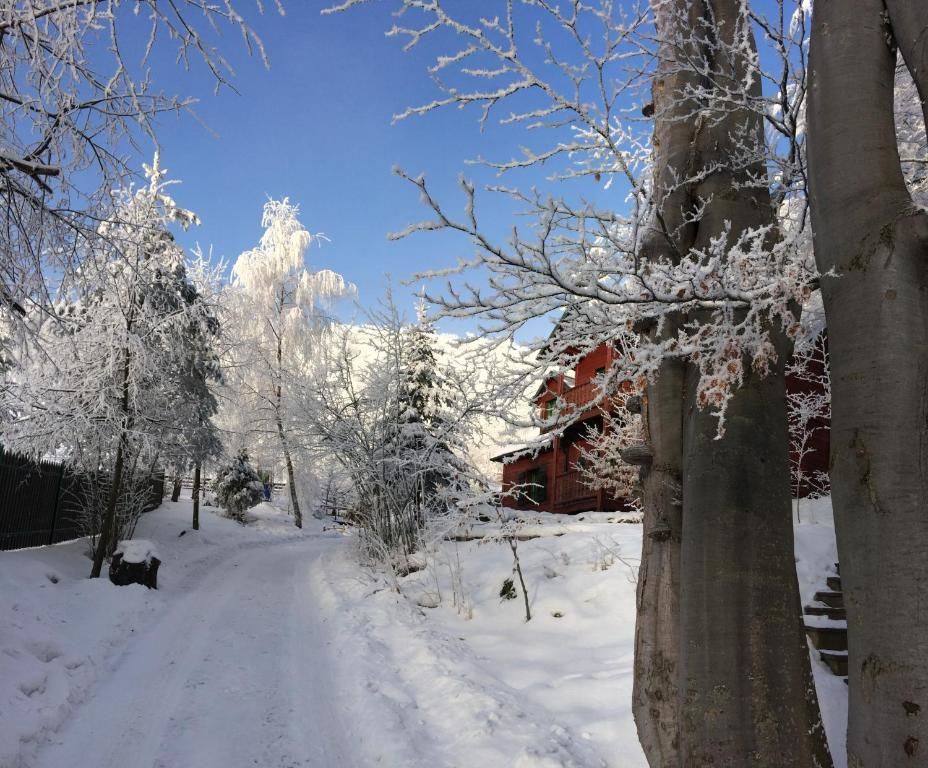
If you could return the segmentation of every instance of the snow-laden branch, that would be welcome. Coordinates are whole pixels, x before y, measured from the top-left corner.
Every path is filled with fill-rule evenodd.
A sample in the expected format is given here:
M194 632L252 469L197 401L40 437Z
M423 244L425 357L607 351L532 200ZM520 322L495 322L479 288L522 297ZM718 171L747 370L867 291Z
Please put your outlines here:
M16 0L0 7L0 121L4 132L0 148L0 196L4 213L0 225L0 308L10 303L47 305L54 290L46 286L44 270L69 274L98 233L96 218L111 207L113 190L123 188L135 170L127 162L126 148L138 148L139 137L155 137L154 121L162 113L189 109L194 100L161 92L153 79L157 49L172 48L181 67L203 63L219 88L232 86L232 67L212 40L223 27L239 31L247 51L267 62L263 44L233 0L205 3L200 0L177 0L170 2L110 0ZM140 49L134 39L140 36L144 43Z
M494 8L464 9L439 0L395 0L399 22L388 32L413 49L427 40L441 51L428 71L442 95L400 114L401 119L450 106L477 106L483 127L494 113L502 125L519 125L537 139L511 159L480 158L476 161L508 175L533 166L550 168L551 192L495 184L483 192L514 200L531 224L514 228L504 242L482 223L479 210L489 205L470 180L460 180L465 199L462 216L454 215L433 194L425 178L397 172L416 189L430 216L392 237L442 230L455 232L473 243L474 254L453 268L416 276L442 279L443 287L429 291L429 299L443 316L479 319L485 332L512 335L532 319L563 311L555 354L588 347L588 339L614 339L628 330L644 330L636 354L620 363L625 380L650 380L667 357L689 359L701 372L698 403L722 411L748 365L762 372L777 360L770 334L800 334L796 311L817 281L807 227L803 152L807 7L803 3L779 0L765 17L745 7L722 28L708 7L658 1L647 4L499 0ZM734 226L719 215L733 194L754 200L757 211L773 202L781 217ZM618 196L609 208L571 199L569 180L590 177ZM654 167L654 153L664 140L689 147L689 155ZM760 35L774 55L762 59L753 41ZM725 149L705 144L724 125ZM343 11L364 1L351 0L330 11ZM673 319L674 334L662 332L667 319Z

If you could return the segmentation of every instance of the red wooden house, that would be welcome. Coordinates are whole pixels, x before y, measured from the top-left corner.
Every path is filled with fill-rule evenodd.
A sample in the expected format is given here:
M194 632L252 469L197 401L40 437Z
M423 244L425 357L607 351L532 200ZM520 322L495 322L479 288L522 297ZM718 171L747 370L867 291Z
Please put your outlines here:
M611 417L624 407L620 398L605 398L598 406L588 407L598 397L597 378L611 366L616 350L611 344L603 344L579 360L572 373L548 376L541 384L534 399L539 418L552 423L541 430L542 434L550 433L550 440L544 447L530 453L524 448L514 449L491 458L502 465L503 505L508 507L569 514L588 510L613 511L629 509L630 499L617 497L604 490L594 490L585 483L579 467L590 430L609 429ZM819 419L810 422L812 450L800 457L791 451L795 487L796 467L801 460L802 476L811 477L818 471L827 472L829 449L829 424ZM787 392L808 390L821 385L789 375L786 381ZM575 418L555 420L559 399L566 410L585 409ZM818 489L801 480L793 492L803 497ZM813 360L814 374L826 372L824 360Z
M508 507L563 513L573 513L589 510L619 510L628 508L630 500L617 498L603 490L594 490L584 483L578 464L582 461L581 451L587 447L589 430L608 428L609 414L622 407L619 400L610 398L593 407L587 407L598 398L597 377L611 366L615 352L613 345L603 344L581 359L571 374L553 375L543 380L534 399L540 419L549 420L556 416L558 399L564 404L565 410L585 409L574 419L565 419L567 426L556 424L543 428L541 433L557 431L546 447L535 453L523 455L525 449L517 449L495 456L491 460L503 463L503 504ZM523 487L523 492L514 495L510 493L514 487Z

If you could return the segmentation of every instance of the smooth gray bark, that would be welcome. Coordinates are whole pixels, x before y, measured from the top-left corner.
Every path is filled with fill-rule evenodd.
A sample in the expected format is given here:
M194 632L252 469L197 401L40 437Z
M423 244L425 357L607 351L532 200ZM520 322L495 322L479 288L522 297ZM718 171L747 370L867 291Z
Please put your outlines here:
M682 455L686 365L670 358L662 363L658 378L648 386L643 411L644 431L652 456L652 464L642 470L643 542L637 589L636 641L632 708L640 742L652 768L678 765L680 760L679 680L680 632L680 559L682 536ZM691 246L695 228L683 220L689 204L687 189L679 184L690 171L690 147L697 104L680 94L698 84L698 75L690 68L680 66L678 59L695 57L692 43L679 50L682 3L654 4L655 20L660 43L658 67L652 85L652 107L654 111L654 220L642 246L642 258L678 262ZM691 29L700 13L692 4L687 11L686 27ZM680 319L665 322L664 337L675 335Z
M743 360L744 380L727 405L725 438L716 440L717 421L711 413L696 408L696 373L689 376L683 459L683 531L681 589L681 752L684 766L831 766L831 762L819 711L802 624L793 543L784 366L791 349L782 335L770 329L779 358L765 377L752 370L750 360ZM694 171L709 169L692 191L693 200L706 203L693 246L702 250L730 224L732 240L742 232L774 223L775 217L762 162L734 166L731 158L764 146L763 118L756 112L710 101L697 124L692 144ZM760 79L746 77L755 43L736 0L716 0L706 3L721 50L713 48L711 37L705 57L715 68L709 91L732 92L750 82L749 96L760 97Z
M683 538L681 588L681 719L682 764L686 766L823 766L831 764L810 669L808 650L803 630L794 559L783 373L781 364L764 378L751 371L728 407L726 437L716 441L714 416L691 407L687 415L683 471ZM690 377L690 404L694 397L695 377Z
M679 763L679 694L678 690L680 635L680 558L682 531L682 476L681 462L684 365L678 361L668 361L662 365L660 376L648 389L645 416L645 432L652 454L652 465L642 470L643 542L638 579L633 708L639 739L651 766L673 766Z
M790 350L784 338L772 334L780 358L766 378L751 371L751 361L744 360L745 382L729 403L725 438L718 441L716 417L696 407L697 370L685 365L664 366L665 381L649 387L646 426L655 461L643 484L645 531L640 579L634 708L640 737L653 768L675 766L831 766L831 760L821 723L803 630L793 551L785 393L783 366ZM754 41L741 16L741 3L736 0L691 3L681 0L657 7L661 39L676 41L665 46L655 86L655 187L660 203L659 231L645 243L648 250L674 257L705 246L730 223L732 241L745 231L770 224L775 220L762 162L738 163L745 149L761 150L764 143L762 117L716 95L742 91ZM678 95L685 85L702 90L700 98L688 101ZM704 61L706 75L694 76L680 66ZM682 225L684 213L703 206L699 221ZM759 96L759 81L754 77L751 95ZM672 180L696 179L681 187Z
M843 588L849 628L849 696L848 763L851 768L893 768L925 765L928 759L928 615L920 606L928 581L928 215L913 205L902 175L893 119L895 40L912 72L924 95L928 8L923 2L882 2L878 0L833 0L815 3L810 63L809 158L815 253L820 272L836 272L821 279L829 332L832 389L831 478Z

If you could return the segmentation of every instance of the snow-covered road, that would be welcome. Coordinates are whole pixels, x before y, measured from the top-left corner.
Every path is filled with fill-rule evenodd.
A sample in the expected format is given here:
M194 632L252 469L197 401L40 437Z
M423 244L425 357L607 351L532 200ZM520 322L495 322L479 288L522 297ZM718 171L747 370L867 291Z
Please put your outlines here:
M309 537L291 542L240 549L187 590L142 636L131 640L112 674L90 691L90 697L38 755L37 768L73 768L84 765L99 768L247 768L301 768L305 766L349 768L360 765L350 718L331 674L333 650L326 624L315 613L307 587L308 571L325 546L323 540Z

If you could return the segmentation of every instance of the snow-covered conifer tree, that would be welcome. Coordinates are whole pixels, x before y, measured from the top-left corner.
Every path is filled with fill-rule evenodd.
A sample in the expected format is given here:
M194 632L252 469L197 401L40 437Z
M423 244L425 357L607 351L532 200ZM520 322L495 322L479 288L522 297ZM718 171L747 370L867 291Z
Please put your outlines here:
M314 390L317 400L303 417L318 441L318 448L340 464L353 490L350 517L361 529L366 550L376 561L389 563L418 549L429 531L446 531L460 516L461 511L489 497L489 485L470 453L486 420L506 411L515 398L506 390L503 405L489 347L456 348L455 366L448 364L439 339L421 310L416 324L405 323L389 298L384 312L371 316L369 325L336 327Z
M454 430L449 430L446 420L454 410L454 395L450 389L446 371L439 359L433 325L428 317L424 299L417 304L417 318L415 323L404 327L401 339L400 385L397 406L398 426L393 450L420 466L414 473L419 487L415 504L425 509L417 511L419 515L427 514L426 510L436 506L439 489L449 484L455 472L460 470L459 462L449 442L455 437Z
M263 500L263 484L257 472L251 463L246 450L241 450L228 464L220 467L217 471L214 486L217 502L228 516L241 522L245 522L245 513Z

